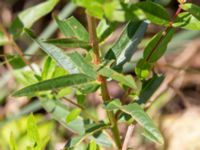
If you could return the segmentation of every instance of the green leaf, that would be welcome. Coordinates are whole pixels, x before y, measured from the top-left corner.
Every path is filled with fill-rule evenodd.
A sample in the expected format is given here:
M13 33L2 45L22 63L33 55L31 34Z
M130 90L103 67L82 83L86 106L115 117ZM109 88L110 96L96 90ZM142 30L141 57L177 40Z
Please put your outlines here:
M104 1L105 0L91 0L93 1L89 0L72 0L76 5L86 8L86 12L90 14L92 16L96 17L100 19L102 18L104 13L103 9L102 4Z
M44 63L42 73L42 78L43 80L48 79L50 79L52 77L56 67L56 63L55 62L52 58L48 56L45 60Z
M14 136L12 132L10 133L10 137L9 146L10 150L18 150L18 149Z
M112 79L117 81L124 85L125 85L133 89L136 89L137 88L135 82L131 76L130 75L126 76L124 76L124 75L117 72L107 67L104 67L102 68L97 72L101 75L109 78L113 78Z
M136 3L135 6L143 11L147 19L151 21L153 23L160 25L168 25L170 20L169 17L169 16L166 10L165 9L165 8L158 4L153 2L147 1L145 2Z
M156 127L151 119L143 109L136 103L132 103L132 104L125 105L119 108L119 109L128 114L132 116L133 118L134 119L149 133L153 136L158 143L162 144L164 143L163 138L160 132Z
M162 76L154 75L151 79L144 81L143 80L142 87L142 88L140 92L139 98L137 102L137 103L142 104L142 103L146 103L158 88L164 79L164 77Z
M81 109L75 108L77 109L73 109L67 116L66 119L66 123L68 123L74 120L80 115L81 111Z
M52 11L53 9L59 1L60 0L48 0L48 1L41 3L35 6L29 8L21 12L15 19L11 25L10 29L11 33L12 33L17 36L18 35L21 33L24 27L29 28L37 21L44 16Z
M88 42L89 40L89 35L87 31L83 26L76 18L72 17L69 18L65 20L61 20L57 17L55 17L56 23L57 21L58 26L61 31L67 38L71 37L72 38L76 38L81 41Z
M111 35L116 28L118 24L117 22L109 22L105 19L102 19L99 23L96 30L98 39L99 39L99 42L101 42L105 40L109 35Z
M32 140L36 143L39 144L40 138L38 128L34 117L33 114L30 114L27 121L27 133L31 140Z
M144 51L143 58L144 56L144 58L147 62L151 62L152 63L157 61L165 52L167 48L168 43L170 42L174 34L175 30L174 28L168 28L168 30L163 32L162 31L156 34L151 40L146 47Z
M8 61L9 61L9 63L12 67L14 69L19 69L24 67L27 65L25 63L20 56L16 55L8 55L6 56Z
M25 31L41 48L42 49L48 54L62 67L71 73L84 73L90 76L90 75L95 78L96 76L96 75L95 71L94 71L92 66L86 62L82 56L76 52L70 54L66 54L59 48L51 44L47 44L47 43L40 41L42 40L36 39L36 38L30 30L26 29Z
M95 79L96 79L96 73L92 65L89 64L79 53L75 52L73 53L68 54L68 55L75 65L79 71L80 72L85 74Z
M66 118L69 114L70 113L67 108L67 107L64 103L59 100L51 99L46 98L48 97L41 97L40 100L42 105L46 111L50 113L52 117L56 120L62 125L71 131L76 133L80 135L84 134L85 132L84 123L82 118L81 117L77 117L76 119L68 123L66 123Z
M151 67L152 69L152 64L148 62L144 59L140 59L137 64L135 70L136 75L142 80L148 77L150 73Z
M78 86L75 87L84 94L87 94L92 93L98 90L100 86L100 85L97 81L93 81L88 83Z
M84 41L81 41L75 38L64 38L60 39L52 39L46 40L43 42L49 43L55 45L59 47L66 48L81 48L88 49L88 51L91 47L89 43Z
M93 80L92 78L87 76L83 74L71 74L67 75L43 81L37 83L26 87L14 93L14 96L25 96L30 95L36 92L46 91L48 90L52 90L60 88L72 86L77 85L84 84L89 82Z
M147 28L147 23L143 21L134 21L129 23L128 23L124 29L119 39L114 45L107 53L105 57L107 59L112 60L112 59L116 60L116 64L112 67L119 67L123 65L125 63L130 60L133 54L136 50L137 46L143 37L145 32Z
M109 111L112 111L120 108L121 106L122 108L122 104L120 100L119 99L115 99L110 102L105 104L105 109Z
M9 39L5 36L3 32L0 32L0 46L2 46L8 44L9 44Z
M177 17L177 18L174 23L173 26L175 27L179 27L189 30L200 30L200 21L197 19L192 15L187 12L182 12L184 13L180 13Z
M200 20L200 7L194 4L190 3L186 3L181 5L180 5L183 10L187 11L199 20Z
M99 147L93 139L92 142L91 140L88 146L87 150L99 150Z

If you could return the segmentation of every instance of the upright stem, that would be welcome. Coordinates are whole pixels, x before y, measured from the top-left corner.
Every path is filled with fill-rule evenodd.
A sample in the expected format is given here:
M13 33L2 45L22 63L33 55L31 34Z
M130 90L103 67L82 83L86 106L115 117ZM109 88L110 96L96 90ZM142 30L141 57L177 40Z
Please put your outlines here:
M93 62L95 65L99 65L101 62L99 50L99 46L98 39L96 33L96 19L91 16L87 14L87 18L88 26L90 37L90 43L93 49L94 53L94 57ZM116 144L119 150L120 148L121 150L122 145L121 143L120 136L117 124L117 121L115 117L113 112L111 111L107 111L107 115L112 126L113 127L111 127L114 139ZM98 75L97 78L101 85L101 92L103 101L110 101L110 99L111 99L109 94L107 85L106 78L100 75Z

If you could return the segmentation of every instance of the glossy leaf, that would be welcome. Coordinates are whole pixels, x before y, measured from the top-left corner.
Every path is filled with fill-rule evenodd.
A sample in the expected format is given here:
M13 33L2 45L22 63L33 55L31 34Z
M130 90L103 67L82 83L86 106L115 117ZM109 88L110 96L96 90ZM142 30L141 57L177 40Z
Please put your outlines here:
M167 28L169 29L165 32L162 32L162 31L156 34L151 40L146 47L144 51L144 52L143 56L145 60L152 63L157 61L165 52L167 48L168 43L170 42L174 34L175 30L174 28Z
M106 77L111 78L116 81L117 81L122 84L127 86L133 89L136 89L136 85L134 79L130 76L124 76L124 75L117 72L107 67L105 67L101 68L98 72L99 74Z
M48 1L41 3L35 6L29 8L21 12L15 19L11 25L10 29L11 33L12 33L17 36L18 35L21 33L24 27L29 28L37 21L44 16L52 11L53 9L59 1L60 0L48 0Z
M70 112L67 116L66 119L66 123L68 123L74 120L78 117L81 112L81 110L77 108L75 109L74 109L71 111Z
M147 28L147 23L143 21L135 21L128 23L124 29L119 39L114 45L107 53L105 57L107 59L113 60L112 59L116 60L116 64L112 67L119 67L121 66L128 61L129 61L136 50L137 47L139 43L143 37L145 32Z
M44 41L47 43L49 43L55 45L59 47L66 48L79 48L90 49L91 47L88 42L77 40L79 39L73 38L63 38L61 39L51 39Z
M65 87L73 86L87 83L93 80L92 78L87 76L83 74L71 74L67 75L43 81L37 83L26 87L20 90L15 93L14 92L14 96L25 96L30 95L36 92L46 91L48 90L52 90Z
M200 7L194 4L190 3L186 3L181 5L180 5L183 10L187 11L199 20L200 20Z
M184 13L180 13L175 21L173 25L175 27L179 27L189 30L200 30L200 21L197 19L192 15L187 12L182 12Z
M137 103L142 104L143 102L143 104L147 102L154 93L158 88L161 84L164 79L164 77L162 76L154 75L151 79L144 81L143 80L142 87L142 88L139 95L139 99L138 99Z
M135 6L143 11L147 19L151 21L152 23L160 25L168 25L170 20L169 21L169 16L166 10L165 9L165 8L158 4L153 2L147 1L146 2L142 2L135 4Z
M76 18L72 17L69 18L65 20L60 20L59 18L55 17L56 23L57 21L58 26L61 31L67 38L71 37L72 38L77 38L78 40L88 42L89 40L89 35L85 28L83 26Z

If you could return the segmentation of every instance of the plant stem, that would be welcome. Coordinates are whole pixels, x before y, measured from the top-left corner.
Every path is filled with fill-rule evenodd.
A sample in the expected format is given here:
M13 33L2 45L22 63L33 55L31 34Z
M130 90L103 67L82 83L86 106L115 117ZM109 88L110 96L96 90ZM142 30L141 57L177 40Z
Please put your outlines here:
M27 66L29 66L32 71L34 71L34 70L29 61L25 58L23 53L21 49L13 39L13 38L7 31L1 23L0 24L0 28L4 34L7 38L12 47L14 48L17 53L21 58Z
M99 50L99 44L98 39L96 33L96 19L91 16L87 14L87 18L88 26L90 37L90 43L93 49L94 53L94 58L93 62L95 65L99 65L101 62ZM116 144L119 150L120 149L121 149L122 144L121 143L120 136L117 124L117 121L114 115L113 111L107 111L107 115L112 126L113 127L111 127L114 139ZM106 79L106 78L100 75L98 75L97 78L101 85L101 90L102 98L104 102L106 101L110 101L111 99L109 95Z

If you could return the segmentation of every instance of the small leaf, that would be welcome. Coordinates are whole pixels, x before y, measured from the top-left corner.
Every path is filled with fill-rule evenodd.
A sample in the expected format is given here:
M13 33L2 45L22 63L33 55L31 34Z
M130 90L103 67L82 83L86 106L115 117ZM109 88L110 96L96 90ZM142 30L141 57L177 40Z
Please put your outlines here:
M77 40L79 39L73 38L63 38L61 39L52 39L46 40L43 42L49 43L55 45L59 47L66 48L83 48L89 50L91 47L88 42Z
M135 21L128 23L124 29L119 39L114 45L107 53L105 57L107 59L111 60L113 59L117 61L113 67L116 68L121 66L128 61L129 61L136 50L137 47L139 43L143 37L145 32L147 28L147 23L143 21Z
M125 85L131 88L135 89L137 88L135 82L131 76L130 75L126 76L124 76L124 75L117 72L107 67L104 67L102 68L97 72L101 75L109 78L113 78L112 79L117 81L124 85Z
M145 2L140 2L135 4L135 6L142 10L144 13L147 19L151 21L153 23L160 25L168 25L170 20L169 21L169 16L166 10L165 9L165 8L158 4L153 2L147 1Z
M10 150L18 150L18 149L14 136L12 132L10 133L10 137L9 146Z
M39 132L37 126L35 119L33 115L34 114L30 114L27 121L27 133L31 140L32 140L36 143L39 144L40 140Z
M152 78L146 81L143 81L142 86L141 92L140 92L138 101L136 102L140 104L144 103L145 104L150 98L154 93L160 85L164 79L164 77L162 76L154 75Z
M50 79L52 77L56 67L56 63L55 62L52 58L48 56L45 60L44 63L42 73L42 78L43 80L48 79Z
M61 20L57 17L55 17L55 19L57 23L59 28L64 35L69 38L69 37L73 38L77 38L78 40L88 42L89 40L89 35L87 31L83 26L76 18L72 17L69 18L65 20Z
M12 67L14 69L19 69L24 67L27 65L25 63L20 56L16 55L8 55L6 56L8 61L9 61L9 63Z
M66 119L66 123L68 123L74 120L80 115L81 111L81 109L75 108L77 109L73 109L67 116Z
M46 91L48 90L52 90L60 88L72 86L77 85L84 84L89 82L93 80L93 79L83 74L70 74L68 75L67 75L43 81L37 83L26 87L20 90L15 93L14 92L14 96L25 96L30 95L36 92Z
M168 44L171 40L174 34L175 30L174 28L168 28L168 30L163 32L162 31L156 34L151 40L146 47L144 51L144 52L143 56L146 61L152 63L157 61L165 52Z
M181 5L180 5L183 10L187 11L199 20L200 20L200 7L194 4L190 3L186 3Z
M152 64L148 62L144 59L140 59L137 64L135 70L136 75L142 80L148 77L150 73L151 67L152 69Z
M51 12L56 5L59 1L60 0L48 0L48 1L41 3L35 6L29 8L21 12L15 19L11 25L10 29L11 33L17 36L21 33L24 27L29 28L37 21L42 17Z
M99 150L99 147L93 139L92 142L91 140L88 146L87 150Z
M189 30L200 30L200 21L197 19L192 15L187 12L184 12L180 13L177 17L177 18L174 23L173 26L174 27L179 27Z

